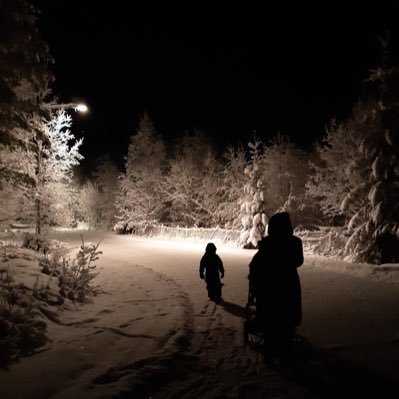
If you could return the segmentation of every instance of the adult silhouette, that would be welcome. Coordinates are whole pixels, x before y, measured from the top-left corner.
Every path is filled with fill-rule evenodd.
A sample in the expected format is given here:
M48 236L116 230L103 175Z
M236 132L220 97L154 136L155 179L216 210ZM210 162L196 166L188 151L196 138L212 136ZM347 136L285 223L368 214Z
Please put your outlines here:
M264 332L266 352L281 351L287 348L294 335L295 328L300 325L302 317L301 296L301 286L297 268L302 265L304 260L303 255L302 242L298 237L294 236L290 216L287 212L275 213L270 219L268 226L268 235L259 242L259 248L250 263L249 281L251 293L255 299L257 317L261 323Z

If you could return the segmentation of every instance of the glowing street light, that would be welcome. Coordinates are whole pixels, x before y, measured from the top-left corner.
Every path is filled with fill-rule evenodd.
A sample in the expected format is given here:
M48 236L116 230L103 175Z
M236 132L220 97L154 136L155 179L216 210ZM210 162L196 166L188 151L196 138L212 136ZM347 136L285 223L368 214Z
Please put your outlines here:
M75 107L75 111L82 112L84 113L88 111L88 107L84 104L77 104L76 109Z

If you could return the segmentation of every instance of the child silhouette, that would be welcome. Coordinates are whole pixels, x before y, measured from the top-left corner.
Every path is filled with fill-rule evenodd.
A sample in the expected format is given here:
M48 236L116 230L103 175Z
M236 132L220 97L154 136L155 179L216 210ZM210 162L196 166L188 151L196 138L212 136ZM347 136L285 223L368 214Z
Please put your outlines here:
M223 285L219 279L224 277L224 269L223 264L220 258L216 253L217 247L212 243L208 243L206 247L205 253L201 259L200 264L199 270L200 278L205 280L207 285L208 295L209 299L217 303L219 303L222 298L222 287Z

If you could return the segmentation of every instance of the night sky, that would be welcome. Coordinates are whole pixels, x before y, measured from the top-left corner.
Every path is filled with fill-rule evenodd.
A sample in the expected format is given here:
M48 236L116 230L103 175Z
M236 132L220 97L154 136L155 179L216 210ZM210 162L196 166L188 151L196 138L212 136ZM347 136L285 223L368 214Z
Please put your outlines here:
M266 141L278 132L291 137L292 141L308 146L323 135L331 117L343 118L350 113L353 102L364 92L369 70L381 64L381 51L378 38L387 28L391 33L391 57L395 63L399 55L396 24L399 19L399 2L374 1L350 6L348 2L326 1L306 5L302 2L262 2L263 7L256 7L248 2L237 5L204 7L203 2L191 2L176 8L149 2L144 6L138 6L139 2L120 1L100 2L66 0L37 0L33 3L41 10L38 27L56 61L53 67L55 77L54 92L63 103L83 99L91 109L89 116L75 115L73 130L78 137L84 136L83 154L87 161L108 151L115 160L126 154L129 138L137 127L140 115L147 111L164 138L170 142L186 130L195 127L209 133L220 147L239 142L246 143L255 133Z

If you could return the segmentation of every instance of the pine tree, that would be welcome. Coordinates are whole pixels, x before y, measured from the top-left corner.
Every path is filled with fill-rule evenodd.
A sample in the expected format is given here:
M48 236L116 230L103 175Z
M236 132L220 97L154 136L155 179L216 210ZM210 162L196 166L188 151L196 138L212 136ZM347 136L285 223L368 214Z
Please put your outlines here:
M399 120L398 114L399 106L397 90L399 82L399 67L385 67L372 71L370 80L377 83L380 90L378 105L374 108L374 112L380 115L381 127L375 135L372 140L366 140L361 148L362 154L369 154L371 169L369 176L370 185L367 197L367 203L363 211L366 216L364 226L360 225L352 235L346 247L351 251L355 242L358 246L356 258L374 263L389 262L399 262L399 140L398 136Z
M324 144L317 149L322 162L312 167L314 172L307 185L308 193L317 200L325 214L333 220L340 217L347 231L348 239L344 253L353 260L374 263L381 262L381 249L379 243L383 235L396 236L399 222L398 205L399 194L398 187L398 144L394 135L395 127L392 120L388 126L384 120L389 112L396 112L392 104L385 107L380 100L370 99L366 101L359 101L354 108L352 115L346 122L339 124L333 123L328 131ZM396 114L392 119L396 123Z
M318 148L323 164L314 167L315 174L308 185L311 194L318 198L325 213L331 216L340 215L344 217L345 225L349 237L345 247L345 254L357 261L376 263L391 261L399 261L399 191L399 142L397 134L399 126L397 93L399 72L398 67L387 67L388 43L387 38L381 38L383 54L383 66L373 70L368 81L374 83L376 91L367 101L359 101L355 107L351 118L339 125L335 124L329 132L324 146Z
M160 135L158 135L153 123L146 113L141 119L136 134L132 136L126 160L126 172L120 178L116 202L118 226L122 226L129 229L150 224L162 219L164 210L164 205L161 193L161 185L164 172L166 155L164 143Z
M347 255L351 254L355 258L360 259L359 256L362 252L361 246L370 244L366 226L368 221L369 207L368 193L371 187L370 174L372 161L376 147L375 139L381 130L380 116L375 111L376 102L371 99L364 101L359 101L354 107L351 117L339 125L334 120L327 131L327 135L322 145L316 148L321 161L312 165L312 174L307 185L308 194L316 200L325 214L333 224L340 223L345 227L350 238L345 251Z
M35 126L35 119L41 114L40 105L44 100L48 93L49 84L54 80L47 67L52 61L48 51L48 47L38 34L36 27L36 16L33 8L26 0L1 0L0 5L0 35L1 39L0 52L0 197L2 204L2 220L25 216L20 210L25 208L26 196L35 184L36 163L35 159L36 153L34 139L43 134Z
M243 188L243 197L239 200L240 208L239 220L241 221L241 227L240 242L242 246L256 248L258 243L265 234L268 221L267 209L265 199L265 189L263 181L263 176L262 163L264 158L263 147L263 143L255 137L253 141L248 143L250 159L244 170L244 174L247 178Z

